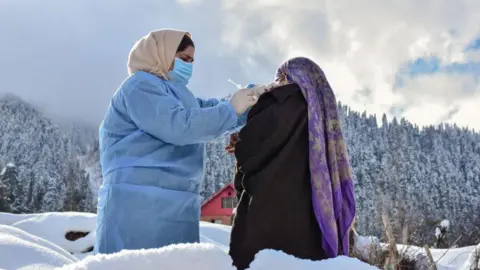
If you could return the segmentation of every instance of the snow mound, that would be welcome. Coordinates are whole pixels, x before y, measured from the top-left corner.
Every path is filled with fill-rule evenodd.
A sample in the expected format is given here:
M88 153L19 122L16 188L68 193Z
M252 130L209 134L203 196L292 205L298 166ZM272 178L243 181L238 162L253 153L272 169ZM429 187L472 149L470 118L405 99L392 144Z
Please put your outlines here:
M0 269L51 269L57 267L64 269L121 269L158 269L159 264L166 270L170 269L221 270L235 270L228 254L230 239L231 226L204 222L200 222L200 244L186 244L170 246L159 249L125 251L115 254L94 256L90 253L78 253L94 246L96 215L92 214L69 212L20 215L0 213L0 224L9 224L13 227L0 225ZM257 255L249 270L274 270L343 269L357 269L361 270L378 269L352 258L344 257L339 257L335 259L316 262L296 258L278 251L264 250ZM475 247L465 247L447 250L432 249L432 254L439 270L453 270L470 266L475 255L471 255ZM363 258L383 245L378 238L356 234L354 250ZM420 247L398 245L399 250L412 255L424 253L424 249ZM80 232L89 233L86 237L73 241L66 240L67 232ZM80 262L77 258L84 259ZM75 257L70 254L74 253Z
M476 269L480 268L480 259L479 261L480 255L480 244L474 248L470 254L468 258L462 267L461 270L467 270Z
M279 251L269 250L263 250L256 255L255 260L250 266L249 270L268 270L272 269L281 270L316 270L320 269L325 270L339 270L344 269L367 270L378 270L379 268L366 264L357 259L343 256L337 257L338 258L320 261L302 260Z
M18 238L44 247L52 250L57 253L61 254L66 257L74 261L78 260L77 259L69 253L60 247L46 240L28 233L12 226L0 225L0 234Z
M16 214L6 213L0 212L0 225L11 225L17 222L34 217L38 217L44 215L42 214Z
M33 235L27 233L21 230L10 226L0 225L0 269L51 269L79 261L77 259L59 247L45 240Z
M359 254L362 259L368 261L372 255L372 254L376 254L380 249L381 251L381 244L380 240L376 237L372 236L362 236L355 232L354 248L353 246L353 248L355 252Z
M193 269L198 270L236 270L233 266L230 257L221 249L212 244L177 244L158 249L140 250L125 250L115 254L90 256L79 262L59 268L63 270L81 270L85 269L92 270L128 270L132 269L153 270L158 270L160 265L162 270L189 270Z
M93 247L95 239L96 214L84 213L64 212L62 213L47 213L31 217L12 224L12 226L23 230L29 233L47 240L59 246L72 254L85 252ZM78 232L89 233L84 237L73 241L67 240L66 235L70 232Z
M218 246L211 244L177 244L158 249L122 251L116 254L91 256L79 262L56 269L59 270L125 270L129 269L158 270L160 265L162 270L236 270L232 265L232 259ZM278 251L264 250L258 254L257 258L252 264L249 270L269 270L273 269L278 270L315 270L319 269L326 270L354 269L359 270L377 270L378 268L368 265L356 259L345 257L340 257L329 260L315 262L307 260L302 260Z
M45 239L53 243L74 254L78 258L83 258L92 253L81 253L94 245L95 240L96 214L69 212L56 212L54 213L28 214L20 214L0 213L0 225L10 225L21 229L29 233ZM224 225L205 222L200 222L200 234L201 242L214 244L220 246L224 251L228 252L229 247L231 227ZM65 238L66 233L71 231L90 232L85 238L81 238L73 242L69 241Z

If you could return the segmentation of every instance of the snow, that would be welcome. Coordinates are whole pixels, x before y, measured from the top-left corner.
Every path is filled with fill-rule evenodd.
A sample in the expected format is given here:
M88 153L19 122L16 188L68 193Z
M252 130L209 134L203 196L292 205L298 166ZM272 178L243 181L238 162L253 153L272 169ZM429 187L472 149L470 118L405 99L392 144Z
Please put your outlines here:
M31 218L36 217L42 216L44 214L21 214L1 213L0 211L0 224L5 225L11 225L17 222L27 219Z
M462 270L466 270L479 269L480 267L480 243L477 247L472 250L468 258L463 265L461 269Z
M437 270L455 270L459 269L464 265L468 258L471 253L475 247L473 245L468 247L457 248L449 249L430 249L432 254L433 260L436 262ZM401 252L407 253L414 256L416 255L425 254L425 249L421 247L400 245L397 245L397 249Z
M14 168L17 166L15 164L10 162L11 163L7 163L6 167L9 168Z
M469 255L471 254L475 247L470 245L469 247L458 248L452 249L446 250L448 249L431 249L432 255L434 259L437 263L437 270L453 270L460 269L464 265L467 260Z
M449 220L443 220L440 224L441 227L444 228L448 229L450 227L450 223Z
M441 232L440 228L438 227L436 227L435 230L435 234L436 238L439 238L442 233Z
M214 244L221 249L226 253L227 253L229 249L230 237L231 227L229 226L218 224L204 222L200 222L200 241L203 243L209 243Z
M62 267L58 270L82 270L86 269L91 270L116 269L121 270L133 269L156 270L160 264L162 270L209 270L213 269L218 270L236 270L232 265L231 257L220 248L212 244L205 244L185 244L173 245L163 248L150 250L124 251L111 255L101 255L89 257L82 261ZM272 269L281 270L295 270L300 269L304 270L317 269L331 270L344 269L371 270L378 268L364 264L356 259L341 257L335 259L318 262L303 260L287 255L282 252L270 250L265 250L259 253L255 261L248 270L268 270Z
M77 261L77 259L61 248L52 244L45 240L33 235L27 233L21 230L10 226L0 225L0 269L28 269L50 269L73 263Z
M7 225L20 229L28 233L42 238L60 247L64 250L73 254L77 258L83 258L92 253L82 253L89 248L94 246L95 236L96 215L88 213L66 212L61 213L26 214L20 214L0 213L0 224ZM87 236L74 241L70 241L65 238L66 233L71 231L80 232L90 232Z
M270 250L263 250L257 254L255 261L250 266L249 270L268 270L272 269L279 270L316 270L320 269L325 270L353 269L360 270L374 270L379 268L366 264L356 259L348 257L343 257L343 256L332 259L316 262L308 260L302 260L278 251Z
M94 245L95 239L96 214L84 213L64 212L62 213L48 213L36 216L16 222L12 226L23 230L34 235L41 237L61 247L71 253L82 253L86 250ZM65 238L66 233L71 231L80 232L88 232L88 235L75 241L70 241Z
M95 270L114 269L118 270L137 269L150 270L159 269L160 264L162 270L209 270L213 269L224 270L234 270L230 257L221 249L212 244L181 244L177 245L172 245L164 248L147 250L125 251L110 255L105 255L91 256L80 262L63 267L62 270L84 270L82 269Z
M475 247L469 245L469 247L446 249L430 249L434 260L437 266L437 270L455 270L459 269L464 265L471 255ZM379 250L382 244L377 237L369 236L363 236L356 234L354 250L359 253L361 258L368 260L371 255L375 250ZM413 259L418 255L425 254L425 249L420 247L399 244L397 247L398 251L403 254L409 254ZM477 246L478 250L480 250L480 246Z
M355 238L354 242L355 244L353 248L356 253L360 254L360 257L366 260L370 257L373 252L380 246L380 242L378 238L373 236L364 236L358 235L355 231Z
M157 269L160 264L164 270L174 269L202 270L206 269L225 270L235 270L228 254L231 226L204 222L200 222L201 243L173 245L158 249L127 251L109 255L98 255L94 256L89 253L79 253L94 245L95 214L67 212L63 213L54 213L19 215L0 213L0 222L11 226L0 225L0 269L99 269L141 269L150 270ZM296 258L278 251L264 250L258 253L249 270L289 270L300 269L304 270L315 269L356 269L360 270L379 269L353 258L343 257L316 262ZM467 269L467 264L473 262L473 251L475 247L467 247L458 249L444 250L432 249L432 254L439 270ZM356 243L354 248L363 256L368 257L369 248L381 245L380 241L374 237L356 235ZM85 238L81 238L75 241L69 241L65 238L65 234L70 231L77 231L90 232ZM399 245L398 249L416 254L424 252L423 248Z

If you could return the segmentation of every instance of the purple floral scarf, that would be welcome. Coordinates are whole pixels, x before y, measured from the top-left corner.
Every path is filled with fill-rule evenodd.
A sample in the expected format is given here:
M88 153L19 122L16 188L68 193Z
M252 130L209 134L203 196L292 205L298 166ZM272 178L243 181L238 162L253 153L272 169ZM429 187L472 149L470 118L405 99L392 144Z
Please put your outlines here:
M349 233L356 211L354 195L352 171L349 161L346 145L342 133L338 115L336 98L321 68L309 58L299 57L285 61L277 71L276 82L286 79L290 83L298 84L307 102L308 108L309 152L309 158L311 177L313 209L318 223L323 235L322 245L330 258L342 255L349 256ZM340 240L342 249L338 248Z

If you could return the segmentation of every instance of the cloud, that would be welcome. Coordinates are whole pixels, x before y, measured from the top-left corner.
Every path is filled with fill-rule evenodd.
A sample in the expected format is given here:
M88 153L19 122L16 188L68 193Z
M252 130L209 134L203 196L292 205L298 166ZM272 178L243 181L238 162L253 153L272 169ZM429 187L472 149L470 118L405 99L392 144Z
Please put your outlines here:
M477 123L474 119L479 116L478 111L473 109L473 104L480 104L480 84L472 76L463 74L453 74L438 73L434 74L416 77L406 82L405 87L401 88L402 94L402 104L409 105L403 115L408 119L413 119L418 125L428 125L434 123L447 122L451 123L455 122L463 126L478 129Z
M397 74L408 61L427 56L435 56L438 60L439 65L450 65L467 61L477 61L478 53L464 50L480 32L479 1L397 1L390 0L368 1L348 1L344 0L328 1L283 1L251 0L239 2L224 0L224 17L227 23L224 28L224 39L232 41L229 45L238 52L251 58L266 54L275 60L297 55L306 55L311 57L323 67L340 100L358 110L365 110L379 114L390 111L391 107L403 106L401 116L405 116L409 120L422 125L439 123L446 112L445 103L450 107L458 106L458 110L454 119L470 126L480 127L469 115L467 119L460 119L463 110L467 110L467 102L480 91L478 87L478 74L467 74L461 75L445 73L407 78L408 82L405 88L396 89L394 81ZM359 98L365 90L369 89L368 98ZM259 33L250 29L262 28ZM475 115L480 118L480 111Z
M17 91L57 113L71 116L91 118L98 122L102 117L111 95L126 76L125 60L131 45L140 37L152 29L164 27L182 28L191 31L197 46L197 58L191 90L199 96L223 96L235 90L227 81L228 77L242 84L267 82L272 79L277 66L288 57L301 55L310 57L322 66L339 100L357 110L366 110L377 115L402 116L420 125L438 123L446 119L480 129L480 112L472 105L479 95L479 75L474 68L480 59L476 41L480 35L480 2L475 0L403 0L296 0L213 0L115 1L114 5L110 2L80 1L66 3L62 1L29 1L21 4L13 0L6 0L7 5L0 10L0 31L9 37L9 42L0 44L0 50L8 52L0 57L0 71L5 77L0 80L0 91ZM438 69L431 72L412 72L413 62L434 57ZM458 73L458 65L467 70ZM399 77L403 80L402 85L397 84Z

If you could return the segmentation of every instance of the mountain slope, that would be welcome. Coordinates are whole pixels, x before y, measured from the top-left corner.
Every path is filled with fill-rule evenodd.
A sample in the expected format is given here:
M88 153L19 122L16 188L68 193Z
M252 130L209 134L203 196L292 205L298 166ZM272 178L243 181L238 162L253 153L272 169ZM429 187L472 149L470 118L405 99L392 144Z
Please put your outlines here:
M13 212L27 212L73 210L92 210L92 201L86 202L79 209L78 205L89 193L82 191L82 182L89 182L77 159L77 153L76 148L71 139L64 134L60 129L31 105L12 95L9 95L5 98L0 99L0 149L0 166L11 164L0 178L1 183L8 183L9 191L3 191L13 198L10 202Z
M358 215L358 231L363 234L380 236L383 230L380 213L388 212L394 221L393 227L396 234L400 235L402 227L408 224L411 244L435 243L435 230L440 221L447 219L451 222L446 241L451 243L462 235L457 245L470 245L480 241L480 158L480 135L470 130L450 125L432 126L421 128L404 120L387 122L385 115L382 120L382 125L378 125L376 117L350 110L347 106L339 105L339 112L356 181L355 186ZM0 204L12 207L14 211L32 212L65 210L82 211L95 211L96 192L102 181L101 175L96 127L75 124L59 128L31 106L16 97L0 100L0 167L7 169L0 177L0 185L5 185L0 190L8 200ZM223 151L228 142L228 137L221 137L206 145L205 177L201 194L203 201L233 179L234 169L234 157ZM6 166L9 162L15 166Z

